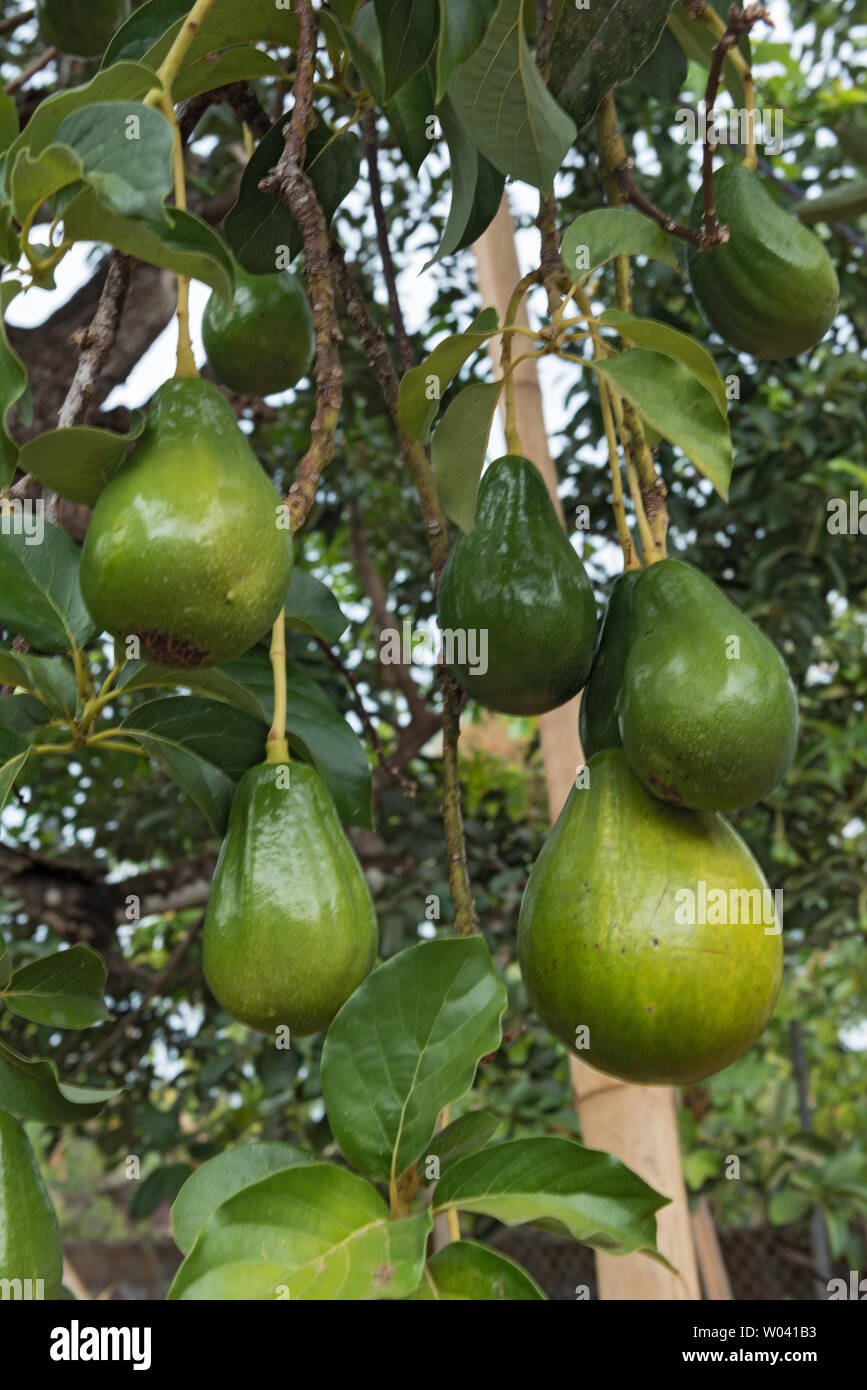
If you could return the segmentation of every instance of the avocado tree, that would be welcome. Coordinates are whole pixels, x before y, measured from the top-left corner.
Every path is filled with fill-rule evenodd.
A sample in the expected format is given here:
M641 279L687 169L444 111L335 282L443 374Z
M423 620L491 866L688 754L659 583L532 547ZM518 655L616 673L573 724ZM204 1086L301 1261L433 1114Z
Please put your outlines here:
M759 148L779 92L757 113L751 42L768 17L759 5L452 3L170 0L82 7L43 0L36 21L3 20L19 71L3 99L2 305L51 287L77 246L110 248L59 402L13 326L1 341L0 785L22 885L46 847L85 891L78 920L31 902L0 962L0 1276L59 1295L57 1227L21 1122L92 1125L109 1160L167 1117L141 1105L125 1048L144 1054L159 1036L195 1055L196 1091L178 1090L171 1110L197 1135L185 1158L155 1171L151 1206L167 1195L182 1263L169 1296L180 1299L541 1298L529 1274L466 1229L542 1221L602 1251L660 1259L655 1216L668 1199L617 1159L539 1124L505 1138L479 1075L535 1035L622 1081L688 1087L730 1066L761 1038L781 989L782 915L755 852L721 813L768 814L782 840L780 797L798 742L798 703L774 609L733 604L719 557L669 555L703 512L720 532L739 484L730 419L749 371L719 368L732 351L784 373L841 359L863 325L837 314L842 274L814 226L859 216L864 185L842 181L793 217ZM583 692L581 730L587 760L539 857L542 815L500 819L492 851L478 847L458 750L465 707L535 718ZM470 316L451 278L418 333L407 327L398 273L401 220L431 185L447 199L428 273L451 277L497 213L508 177L534 193L538 249L501 318L489 305ZM573 498L587 564L614 540L622 558L599 629L590 578L521 442L515 369L529 360L575 373L583 393L574 434L594 450ZM624 140L642 90L671 99L702 85L692 145L678 148L680 194L659 207ZM178 348L145 412L94 412L173 316ZM535 857L512 950L498 949L491 881L506 863L520 880ZM88 806L94 864L139 865L114 894L104 874L85 875L62 826L67 803ZM396 847L423 867L406 908L389 902L372 860ZM380 658L340 648L358 582ZM442 643L427 690L409 667L436 615ZM191 319L191 281L210 289L198 362ZM321 1113L272 1131L276 1114L321 1094ZM30 813L50 781L59 822L33 829ZM722 88L733 103L736 138L721 141L715 108ZM231 1078L248 1069L262 1086L233 1108ZM189 1003L209 1011L220 1035L175 1017ZM507 451L483 473L502 410ZM364 162L376 241L355 191ZM672 292L668 314L646 304L660 282ZM54 64L54 87L30 92L28 81ZM419 848L442 803L442 837Z

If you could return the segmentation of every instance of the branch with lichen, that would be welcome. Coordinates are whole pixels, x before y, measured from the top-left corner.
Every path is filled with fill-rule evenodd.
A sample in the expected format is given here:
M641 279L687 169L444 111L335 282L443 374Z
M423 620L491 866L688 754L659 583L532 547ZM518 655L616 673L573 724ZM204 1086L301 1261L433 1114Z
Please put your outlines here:
M343 378L339 349L341 339L331 272L329 237L326 220L312 183L304 169L307 139L316 119L313 105L317 35L317 22L309 0L293 0L299 29L292 113L285 131L285 148L276 166L260 183L259 188L282 199L300 229L304 252L304 270L314 323L317 408L311 427L311 442L301 462L287 498L291 531L296 532L304 523L314 503L322 473L333 458L335 437L342 402Z

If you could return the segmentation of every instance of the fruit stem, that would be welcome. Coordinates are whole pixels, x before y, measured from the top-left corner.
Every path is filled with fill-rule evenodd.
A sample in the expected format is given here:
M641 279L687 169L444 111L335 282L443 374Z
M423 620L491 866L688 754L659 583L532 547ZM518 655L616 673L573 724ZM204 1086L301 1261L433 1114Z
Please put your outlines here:
M535 270L523 276L516 286L507 304L502 333L501 363L505 388L505 420L504 424L507 448L510 453L521 455L523 451L517 424L517 415L514 370L518 363L512 362L512 343L516 328L515 321L522 301L531 286L540 282L541 271ZM532 335L538 339L538 335Z
M172 128L173 144L173 169L175 206L185 212L187 205L183 144L175 115L172 93L173 84L199 28L213 7L215 0L196 0L156 75L160 85L147 94L144 104L160 108ZM189 324L190 278L178 275L177 303L178 336L176 377L195 377L199 375L192 348Z
M270 763L288 763L290 759L286 734L286 725L288 701L286 663L285 616L283 610L273 625L269 656L272 668L274 692L274 710L273 721L266 740L266 761Z

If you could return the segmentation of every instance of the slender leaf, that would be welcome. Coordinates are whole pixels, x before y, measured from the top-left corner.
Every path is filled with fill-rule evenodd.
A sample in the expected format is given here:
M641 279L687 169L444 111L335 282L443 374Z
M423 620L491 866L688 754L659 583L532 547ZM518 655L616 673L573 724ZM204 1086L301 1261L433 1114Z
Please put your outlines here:
M496 309L489 308L482 311L463 332L451 335L438 345L419 366L410 370L401 380L398 398L398 416L408 432L423 443L429 439L432 425L448 387L469 357L486 343L500 326Z
M257 1142L226 1150L206 1162L189 1177L178 1194L172 1209L172 1228L175 1241L182 1252L186 1253L191 1249L200 1230L222 1204L242 1190L253 1185L270 1174L298 1164L313 1162L309 1154L292 1145L278 1142Z
M503 382L472 383L462 389L449 405L437 428L432 441L432 460L440 503L446 515L467 533L472 530L477 492L485 459L493 419Z
M38 650L65 653L75 646L82 647L96 635L96 628L84 604L79 585L79 553L72 539L60 528L46 522L41 543L29 544L33 537L12 532L0 535L0 623L9 631L21 634Z
M67 501L92 508L103 489L124 463L131 443L138 439L144 427L146 415L137 410L132 417L131 428L128 434L116 434L108 430L86 426L75 426L46 432L29 441L21 449L19 466Z
M606 94L628 79L640 68L656 47L664 30L673 0L593 0L592 4L580 7L567 5L563 7L553 46L549 84L560 105L573 117L579 131L591 120Z
M29 1060L18 1053L5 1042L0 1039L0 1107L23 1120L32 1120L51 1125L82 1122L99 1114L107 1102L119 1094L118 1090L98 1090L94 1088L74 1086L61 1082L55 1064L45 1059Z
M671 357L678 361L700 381L713 397L723 418L727 417L727 402L725 385L712 355L704 345L689 335L654 320L640 319L625 311L610 309L601 314L601 322L616 327L622 337L637 346L648 347Z
M100 956L86 945L76 945L66 950L34 961L14 972L0 994L11 1012L34 1022L66 1029L81 1029L101 1023L109 1017L104 1001L106 968Z
M568 272L578 278L585 278L599 266L619 255L643 255L680 269L673 245L662 228L642 214L626 208L599 208L581 215L572 223L563 237L562 256Z

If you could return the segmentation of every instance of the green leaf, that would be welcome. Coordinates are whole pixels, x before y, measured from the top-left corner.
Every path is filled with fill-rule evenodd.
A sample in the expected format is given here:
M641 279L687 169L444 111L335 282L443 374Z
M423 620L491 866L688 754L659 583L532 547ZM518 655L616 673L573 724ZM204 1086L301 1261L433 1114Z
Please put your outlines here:
M102 204L121 217L161 219L163 202L173 184L172 164L173 142L172 130L163 113L140 103L116 102L97 102L70 114L61 124L56 133L58 143L72 148L80 160L85 181L93 188Z
M382 1181L396 1179L410 1164L428 1152L440 1111L470 1090L479 1059L499 1047L500 1019L507 1002L506 990L496 976L487 948L480 937L425 942L399 953L371 974L341 1009L326 1036L322 1056L322 1093L333 1135L344 1155L355 1167Z
M346 823L372 827L372 785L370 768L363 748L354 732L316 683L291 665L287 665L287 726L290 749L301 754L316 767L329 789L340 819ZM265 711L269 724L273 714L273 678L267 652L259 646L221 669L256 693Z
M25 738L45 726L47 722L47 712L43 704L31 694L14 694L0 698L0 728L16 734Z
M476 497L494 415L502 386L500 381L492 383L472 383L461 390L447 408L434 434L431 455L439 499L444 513L466 533L472 531Z
M440 25L436 61L436 102L441 102L453 75L458 67L472 56L479 46L496 10L496 0L475 0L469 4L464 0L440 0L439 9Z
M268 724L267 716L258 696L241 682L229 676L218 668L190 669L171 669L149 661L129 662L115 686L119 694L138 690L159 687L173 688L181 686L203 695L207 695L226 702L263 724Z
M624 311L609 309L602 314L601 322L616 327L622 337L637 346L652 348L678 361L699 380L712 395L723 418L727 418L727 402L725 385L712 355L705 346L693 337L658 321L638 318Z
M32 212L61 189L80 180L82 176L82 164L77 154L66 146L53 144L45 148L34 160L27 149L22 149L17 156L10 178L12 209L17 220L22 225L26 223Z
M130 443L138 439L147 419L143 412L134 411L130 431L125 435L87 426L77 426L45 432L22 446L18 466L65 499L79 505L93 507L101 492L125 461Z
M98 954L85 945L75 945L67 950L37 959L13 973L1 995L11 1012L34 1022L65 1029L82 1029L104 1022L109 1016L103 999L107 968Z
M867 168L867 126L840 124L833 124L832 128L838 140L841 149L846 157L858 166Z
M561 251L565 266L570 275L583 279L599 266L619 255L643 255L681 270L673 245L661 227L643 214L624 208L606 208L592 210L578 217L564 233Z
M104 207L89 188L77 195L64 212L64 231L73 241L90 240L106 242L118 249L148 263L201 281L211 287L227 302L231 302L234 291L234 270L231 257L221 236L211 227L195 215L174 207L165 207L161 220L147 221L136 218L124 218Z
M441 1159L447 1158L452 1160L477 1151L485 1146L501 1126L501 1121L489 1112L481 1110L471 1111L455 1120L435 1135L428 1148L428 1153Z
M168 1295L169 1299L246 1300L304 1300L335 1301L403 1298L417 1286L423 1269L426 1243L433 1222L427 1212L392 1222L385 1204L373 1186L354 1173L323 1162L293 1166L266 1178L231 1197L209 1219L179 1271Z
M20 234L13 225L13 212L11 204L7 202L0 206L0 265L13 266L17 264L21 254L21 241Z
M458 68L447 90L459 118L487 160L504 175L522 179L547 194L577 131L572 120L558 105L545 84L526 41L523 24L525 0L500 0L498 11L475 54Z
M432 1256L426 1264L422 1282L410 1297L414 1301L469 1301L538 1300L546 1296L528 1273L512 1260L488 1247L469 1240L460 1240L449 1244Z
M224 1151L208 1161L193 1172L179 1192L172 1208L172 1226L175 1242L185 1255L192 1247L200 1230L225 1201L271 1174L299 1164L312 1162L311 1156L293 1145L276 1142L255 1142Z
M18 110L15 102L12 97L5 92L0 92L0 151L5 151L18 136L20 126Z
M539 1221L599 1250L617 1254L644 1252L662 1260L656 1248L656 1211L670 1202L612 1155L585 1148L569 1139L546 1136L508 1141L485 1149L451 1164L436 1188L434 1199L437 1212L452 1208L489 1215L509 1226Z
M5 726L0 728L0 811L2 811L12 791L15 782L29 755L29 747ZM0 704L0 718L4 712L2 708L10 697L6 697Z
M180 1162L161 1166L150 1173L135 1190L129 1207L131 1219L138 1221L147 1219L162 1202L172 1202L191 1173L191 1166L187 1163Z
M37 650L63 654L75 647L81 648L96 635L96 628L84 604L79 585L79 553L71 537L58 527L46 522L41 543L29 544L33 537L12 533L0 534L0 625L26 638Z
M812 1206L812 1201L809 1194L789 1188L773 1193L768 1202L768 1218L772 1226L784 1225L801 1220L808 1215Z
M716 1150L702 1148L683 1155L682 1164L685 1179L691 1191L699 1191L707 1180L719 1176L721 1167L720 1156Z
M141 64L124 62L98 72L92 80L84 85L59 92L39 103L24 129L8 150L6 165L7 191L9 176L21 149L29 149L31 157L36 157L53 141L63 121L74 112L98 102L139 101L152 88L158 85L154 72Z
M640 68L656 47L664 30L673 0L595 0L587 7L564 6L554 39L549 85L560 104L573 118L579 131L591 120L606 94L628 79Z
M374 7L382 44L384 79L384 95L387 101L426 63L436 42L438 29L436 5L429 0L374 0Z
M0 288L0 307L3 321L0 327L0 487L7 487L12 481L18 465L19 447L8 431L7 419L10 408L23 397L28 389L28 374L23 362L9 344L6 332L5 317L10 303L23 288L18 281L5 281Z
M32 1120L51 1125L82 1122L100 1113L106 1103L120 1093L118 1089L106 1090L74 1086L60 1082L56 1066L46 1059L28 1060L0 1039L0 1107L23 1120Z
M460 122L448 97L444 97L438 109L438 114L450 153L451 183L451 204L439 248L424 269L476 240L492 221L501 203L505 179L479 152Z
M244 0L242 5L236 0L215 0L213 7L202 21L184 60L185 67L210 54L237 44L250 44L263 41L279 47L297 48L298 30L291 6L286 6L285 0L278 6L274 0ZM166 54L190 8L189 0L148 0L114 36L103 59L103 70L121 59L140 59L156 70Z
M436 346L422 363L405 374L400 383L398 398L398 416L407 431L416 439L425 442L429 439L432 425L448 387L469 357L486 343L489 338L499 330L499 319L496 309L489 308L482 311L463 332L451 335Z
M348 626L348 622L332 592L323 582L296 567L292 573L285 607L286 625L293 630L307 633L332 645L338 642Z
M675 103L686 82L687 74L687 59L670 30L665 30L657 46L637 71L636 80L644 93L659 102Z
M241 80L247 81L262 78L276 78L285 82L285 71L271 55L253 47L240 46L219 54L216 59L204 58L182 70L174 84L173 93L175 102L187 100L198 95Z
M789 211L803 223L810 225L820 222L853 221L867 211L867 180L859 180L835 185L819 196L798 201L791 206Z
M52 717L67 720L74 718L78 708L79 700L78 684L72 665L61 657L39 657L29 654L19 654L15 659L21 676L13 682L32 692L45 706Z
M127 714L121 724L124 734L140 744L169 777L194 801L215 831L224 832L236 783L248 768L263 760L267 725L221 701L191 696L166 696L140 705Z
M616 389L632 401L652 427L681 450L710 481L723 499L727 500L733 461L731 439L727 419L721 416L715 397L699 379L673 358L648 348L632 348L617 357L593 360L593 369L613 383Z
M302 248L301 234L290 211L280 199L259 190L259 183L277 163L284 149L286 118L282 117L260 142L244 171L237 201L225 219L224 235L241 266L251 274L273 274L282 258L281 248L288 247L288 258L292 260ZM361 143L350 130L335 138L324 120L320 118L308 137L305 169L314 185L326 219L329 223L343 200L357 184L361 161Z

